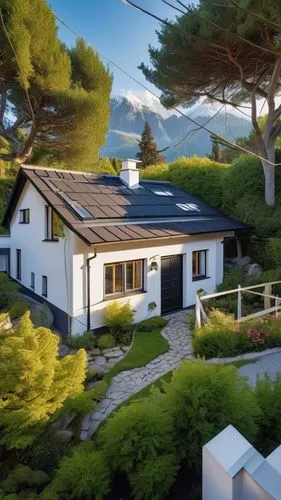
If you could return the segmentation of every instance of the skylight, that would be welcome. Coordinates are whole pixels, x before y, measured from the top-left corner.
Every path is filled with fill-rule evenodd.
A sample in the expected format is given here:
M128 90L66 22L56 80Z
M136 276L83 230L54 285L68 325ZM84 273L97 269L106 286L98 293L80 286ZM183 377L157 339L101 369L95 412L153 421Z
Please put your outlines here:
M72 200L67 194L61 191L58 192L60 193L58 193L70 207L80 219L85 220L90 220L95 218L89 211L77 202Z
M190 203L177 203L176 206L182 210L185 211L195 211L200 212L198 205Z
M153 190L154 194L161 196L173 196L172 192L171 192L167 190L164 191L160 190Z

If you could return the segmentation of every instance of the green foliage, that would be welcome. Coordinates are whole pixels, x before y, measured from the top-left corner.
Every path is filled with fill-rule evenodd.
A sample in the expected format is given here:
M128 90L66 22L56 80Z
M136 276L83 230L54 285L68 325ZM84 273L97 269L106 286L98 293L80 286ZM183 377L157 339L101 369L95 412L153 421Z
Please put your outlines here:
M151 127L148 122L145 122L144 128L139 145L140 152L136 155L142 163L142 167L145 168L149 165L153 165L156 164L161 163L162 159L157 150L157 146L153 138L152 131Z
M281 238L269 238L266 243L264 251L265 251L265 258L267 262L268 267L271 268L281 268Z
M4 178L0 177L0 221L2 221L7 204L8 201L15 183L15 179L13 178ZM6 233L7 229L2 226L0 226L0 234Z
M74 167L78 164L81 169L81 161L85 166L93 164L97 160L99 149L104 143L110 111L109 100L112 82L112 77L108 69L104 67L96 52L79 39L74 47L69 50L59 40L55 17L45 0L38 0L35 5L32 0L1 0L0 5L9 39L2 30L1 43L4 55L2 69L3 88L1 92L4 98L9 94L9 104L13 106L14 115L20 119L18 127L11 131L12 139L6 135L2 134L8 144L7 160L16 159L23 162L31 154L33 145L57 153L61 160ZM30 108L25 89L28 89L35 119L30 119ZM16 59L11 44L17 54Z
M30 444L55 412L61 408L65 400L75 396L82 392L86 369L86 353L82 350L78 351L75 356L66 356L62 359L58 360L58 337L44 327L34 328L30 318L30 313L26 312L21 319L18 328L0 333L1 378L0 383L0 423L2 430L0 443L9 448L24 448Z
M7 274L1 272L0 275L0 310L6 309L10 307L13 303L16 298L18 289L19 289L19 285L15 282L10 279L9 278Z
M66 455L71 447L71 443L62 442L56 439L56 438L52 432L47 431L42 435L26 449L23 453L23 455L21 451L21 460L32 469L38 469L50 474L56 469L62 457Z
M109 419L105 427L101 430L99 438L106 457L113 471L126 474L137 498L141 499L156 498L163 498L163 493L167 494L170 486L175 476L178 466L177 459L174 450L172 431L172 420L161 404L159 399L155 402L154 397L141 402L135 402L121 409ZM161 476L163 483L161 488L159 483ZM159 487L158 497L156 491Z
M116 345L116 340L114 336L110 334L105 334L100 337L99 338L97 342L99 348L103 349L112 348Z
M161 329L165 327L166 326L168 322L166 319L159 316L155 316L151 318L149 318L140 322L135 325L137 330L137 331L144 332L150 332L154 330L159 328Z
M47 484L50 480L48 476L45 472L38 470L33 470L29 467L20 464L11 471L6 479L1 482L1 486L5 491L7 493L16 493L21 491L26 488L38 488L42 487Z
M112 163L109 158L99 158L98 162L91 168L91 172L92 171L95 173L99 174L116 175L116 171L113 166Z
M72 336L67 338L66 343L69 347L78 349L81 348L88 350L95 348L97 344L97 340L95 335L94 335L92 331L85 331L82 335L78 335L73 337Z
M11 319L12 320L21 318L25 312L29 310L30 306L27 302L22 299L19 299L14 302L13 303L9 310L9 315Z
M148 166L140 171L140 174L143 179L147 180L164 181L168 181L169 168L169 164L160 164L158 165L152 165Z
M277 443L281 443L281 379L279 376L274 383L267 374L263 380L257 380L256 393L257 400L262 412L259 422L259 433L257 437L257 443L260 449L266 456L272 452L275 448Z
M110 474L108 466L103 452L94 450L91 442L76 448L71 456L63 458L55 480L54 487L57 492L64 498L75 499L103 500L109 492Z
M105 323L109 328L111 333L116 337L120 331L121 332L126 331L126 329L130 329L133 321L134 314L134 310L129 302L123 304L118 301L114 301L108 305L105 309L104 314Z
M184 461L200 470L202 457L202 446L229 424L233 425L248 439L252 442L256 437L258 429L258 419L260 412L256 399L252 391L243 378L239 377L234 366L221 367L206 364L202 361L190 362L185 361L174 373L170 384L165 385L165 406L173 421L173 432L178 455Z
M97 382L95 388L84 391L74 397L67 399L64 404L60 413L63 414L70 414L74 413L79 418L83 417L90 412L94 410L97 404L102 398L105 394L107 390L108 386L104 380Z

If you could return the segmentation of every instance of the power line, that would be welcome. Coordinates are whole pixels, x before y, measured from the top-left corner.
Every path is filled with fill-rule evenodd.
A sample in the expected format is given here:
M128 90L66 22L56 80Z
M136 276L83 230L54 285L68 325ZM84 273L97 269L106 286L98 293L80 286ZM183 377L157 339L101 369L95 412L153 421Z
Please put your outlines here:
M281 29L281 25L270 20L265 18L262 16L254 12L242 7L233 0L230 0L230 2L234 5L217 4L213 4L214 6L224 8L236 8L248 14L253 16L262 21L280 30Z
M273 163L268 159L261 156L253 152L246 149L239 145L232 143L220 135L215 133L206 127L207 126L202 125L195 120L191 118L176 107L172 105L170 108L175 110L178 113L196 125L199 129L203 129L218 139L231 147L233 147L264 161L273 166L280 166L281 163L277 164ZM133 81L143 88L153 96L157 98L161 102L160 98L155 92L151 90L139 81L120 66L114 62L109 58L99 51L94 49L97 54L110 64L119 70L125 75ZM77 37L85 42L88 46L92 45L74 29L64 21L55 13L54 14L56 19L62 24ZM129 0L125 0L125 3L129 3ZM145 9L141 9L142 11Z
M22 69L15 49L11 39L7 30L5 24L1 8L0 9L0 17L4 32L8 41L13 52L22 77L24 76L23 70ZM29 94L27 87L24 84L24 88L27 98L27 99L30 109L32 119L34 122L35 117L34 113Z

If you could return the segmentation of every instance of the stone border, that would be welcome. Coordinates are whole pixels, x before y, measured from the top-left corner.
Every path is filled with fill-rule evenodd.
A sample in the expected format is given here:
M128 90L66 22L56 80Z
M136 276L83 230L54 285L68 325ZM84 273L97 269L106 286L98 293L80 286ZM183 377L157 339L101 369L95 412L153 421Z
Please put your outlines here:
M206 363L219 364L226 364L237 361L244 360L248 360L265 357L265 356L281 352L281 348L277 347L276 348L272 348L259 352L255 352L247 353L233 357L219 358L211 358L207 360L205 360Z

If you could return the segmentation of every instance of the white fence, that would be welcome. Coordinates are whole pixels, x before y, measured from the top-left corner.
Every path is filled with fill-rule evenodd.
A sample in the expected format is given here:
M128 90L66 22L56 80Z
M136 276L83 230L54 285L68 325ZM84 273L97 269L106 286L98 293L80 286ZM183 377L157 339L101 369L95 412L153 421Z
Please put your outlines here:
M200 327L202 323L208 321L208 317L204 309L202 302L212 299L232 294L237 294L237 321L240 322L275 313L276 317L281 310L281 298L276 295L272 295L272 286L274 285L281 284L281 280L272 282L264 283L247 287L242 287L238 284L238 288L221 292L200 296L196 294L196 326ZM242 294L245 293L252 294L264 298L264 309L262 310L246 316L242 316ZM263 293L255 291L259 288L263 288ZM274 305L272 307L272 301Z

